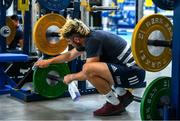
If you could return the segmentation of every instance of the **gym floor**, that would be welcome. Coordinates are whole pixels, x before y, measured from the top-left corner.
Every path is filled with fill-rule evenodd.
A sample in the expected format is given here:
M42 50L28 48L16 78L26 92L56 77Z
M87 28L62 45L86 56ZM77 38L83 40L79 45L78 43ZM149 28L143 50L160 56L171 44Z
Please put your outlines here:
M98 94L94 94L90 95L85 95L81 96L80 100L76 102L73 102L70 97L66 98L61 98L54 100L46 101L32 102L26 103L19 100L13 98L8 95L4 95L0 96L0 120L97 120L101 121L106 120L140 120L140 103L134 102L129 105L126 110L126 112L124 112L120 115L116 116L102 117L94 117L93 115L93 111L102 106L105 102L105 101L104 97ZM171 76L171 63L167 68L159 72L155 73L151 73L147 72L146 79L148 83L152 81L154 79L160 76ZM133 94L137 96L142 96L144 90L143 88L141 89L137 89L133 91Z

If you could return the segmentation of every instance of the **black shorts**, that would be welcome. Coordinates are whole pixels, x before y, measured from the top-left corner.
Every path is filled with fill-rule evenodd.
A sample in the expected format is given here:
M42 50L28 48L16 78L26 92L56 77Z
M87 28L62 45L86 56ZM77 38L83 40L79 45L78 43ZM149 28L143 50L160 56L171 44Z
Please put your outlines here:
M144 70L140 68L136 65L129 67L128 67L125 65L121 65L117 64L107 63L109 69L111 73L114 80L115 85L113 86L118 87L129 88L133 88L142 87L139 85L143 85L144 82L145 84L145 72Z

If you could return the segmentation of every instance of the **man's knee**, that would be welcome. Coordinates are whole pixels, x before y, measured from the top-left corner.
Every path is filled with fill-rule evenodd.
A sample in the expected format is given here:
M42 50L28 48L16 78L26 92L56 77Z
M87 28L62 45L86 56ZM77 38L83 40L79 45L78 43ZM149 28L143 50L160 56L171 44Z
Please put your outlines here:
M93 76L95 71L93 68L91 63L85 63L83 66L83 70L82 68L83 72L87 75L85 76Z

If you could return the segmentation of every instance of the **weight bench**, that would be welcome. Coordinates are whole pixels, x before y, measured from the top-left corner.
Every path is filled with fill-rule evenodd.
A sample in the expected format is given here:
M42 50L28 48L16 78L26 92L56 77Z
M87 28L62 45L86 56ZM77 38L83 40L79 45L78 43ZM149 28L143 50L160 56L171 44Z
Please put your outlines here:
M1 94L5 94L9 93L12 88L16 87L16 83L6 74L5 65L7 63L20 62L24 62L28 61L28 55L22 54L6 53L0 53L0 96Z

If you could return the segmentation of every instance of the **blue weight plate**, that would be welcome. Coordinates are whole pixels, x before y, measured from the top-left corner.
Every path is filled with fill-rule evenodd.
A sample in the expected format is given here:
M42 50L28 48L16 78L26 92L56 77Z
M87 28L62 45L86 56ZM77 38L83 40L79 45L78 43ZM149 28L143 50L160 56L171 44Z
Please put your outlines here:
M37 0L41 6L43 8L54 11L58 11L64 9L68 7L70 3L70 0Z
M153 0L153 3L161 9L166 10L173 10L174 8L174 0Z

